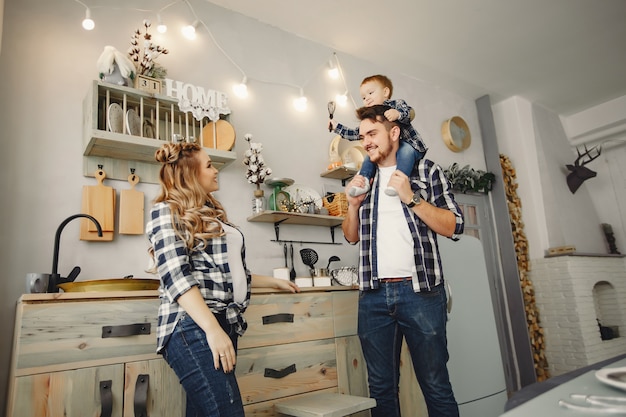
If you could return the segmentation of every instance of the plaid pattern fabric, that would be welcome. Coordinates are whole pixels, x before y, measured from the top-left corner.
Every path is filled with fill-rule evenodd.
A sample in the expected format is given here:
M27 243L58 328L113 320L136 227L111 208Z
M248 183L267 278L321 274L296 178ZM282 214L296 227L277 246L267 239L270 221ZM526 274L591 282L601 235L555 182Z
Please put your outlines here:
M242 315L249 303L251 283L251 276L245 264L245 243L242 249L242 258L247 277L247 293L244 303L239 304L234 301L232 278L227 257L226 237L222 236L208 241L206 247L196 249L190 254L181 239L177 236L173 226L171 210L168 203L160 202L152 208L146 230L147 235L153 247L161 284L159 289L160 303L158 314L157 339L157 353L166 344L178 321L185 312L176 300L192 287L197 286L211 311L217 314L225 314L230 324L237 324L238 332L241 336L245 331L247 325Z
M422 154L426 154L427 148L421 137L421 136L411 124L410 113L411 108L404 100L398 99L400 100L386 100L383 104L392 107L400 112L400 116L398 120L400 124L401 130L400 139L410 144L414 149ZM343 138L352 141L359 140L359 128L352 129L338 123L335 128L334 132Z
M437 236L414 212L403 205L403 210L408 226L414 241L414 250L415 266L412 276L413 287L416 292L429 290L433 287L443 282L443 274L440 256L437 244ZM456 220L455 230L451 239L458 240L464 229L464 222L463 215L450 190L450 186L441 167L427 159L422 159L414 168L410 179L413 192L419 191L422 199L438 207L447 209L454 213ZM364 200L360 208L360 241L359 286L361 290L375 289L379 287L377 267L376 238L376 229L378 210L379 178L377 171L374 181L372 190Z

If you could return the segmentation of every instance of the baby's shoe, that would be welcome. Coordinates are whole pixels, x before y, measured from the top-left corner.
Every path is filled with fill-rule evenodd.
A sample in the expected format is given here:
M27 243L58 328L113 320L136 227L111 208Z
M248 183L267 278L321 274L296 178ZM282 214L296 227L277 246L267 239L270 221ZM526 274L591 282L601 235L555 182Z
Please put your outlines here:
M397 196L398 194L396 189L388 185L384 191L386 195L393 197Z
M350 196L354 197L367 193L370 189L369 181L368 183L367 181L364 187L358 187L354 186L350 188L348 192Z

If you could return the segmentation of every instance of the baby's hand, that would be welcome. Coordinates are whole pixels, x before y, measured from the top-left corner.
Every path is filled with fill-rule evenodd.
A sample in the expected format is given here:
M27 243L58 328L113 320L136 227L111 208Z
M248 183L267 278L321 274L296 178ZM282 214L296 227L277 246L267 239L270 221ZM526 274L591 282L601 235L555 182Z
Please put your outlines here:
M398 110L394 109L390 109L386 111L385 112L384 114L387 119L387 120L392 121L392 122L397 120L400 116L400 114Z
M328 128L329 132L331 132L335 130L336 126L335 122L331 119L329 119Z

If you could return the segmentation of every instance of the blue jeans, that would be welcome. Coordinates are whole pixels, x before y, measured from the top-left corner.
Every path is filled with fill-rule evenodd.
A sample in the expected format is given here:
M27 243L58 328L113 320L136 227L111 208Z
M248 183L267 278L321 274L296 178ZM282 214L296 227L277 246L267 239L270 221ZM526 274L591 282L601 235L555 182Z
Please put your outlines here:
M424 154L418 151L405 141L400 140L399 148L396 154L397 165L397 169L410 176L414 166L424 155ZM376 164L372 163L368 156L365 156L364 160L360 169L359 174L369 179L373 178L376 168Z
M213 363L213 356L207 342L205 332L186 314L178 323L166 346L162 350L164 358L177 375L187 395L186 417L244 417L244 410L238 385L235 376L235 372L225 373L220 369L216 370ZM238 336L233 326L228 323L224 315L215 315L221 326L230 337L236 350Z
M447 368L448 354L446 332L446 294L442 284L427 293L414 293L410 279L403 282L389 283L381 283L379 289L362 291L359 298L358 332L367 366L370 396L376 399L377 405L371 412L371 417L400 417L400 410L398 394L400 356L403 336L405 338L412 360L416 376L422 390L428 410L429 417L452 417L459 416L458 406L454 397Z

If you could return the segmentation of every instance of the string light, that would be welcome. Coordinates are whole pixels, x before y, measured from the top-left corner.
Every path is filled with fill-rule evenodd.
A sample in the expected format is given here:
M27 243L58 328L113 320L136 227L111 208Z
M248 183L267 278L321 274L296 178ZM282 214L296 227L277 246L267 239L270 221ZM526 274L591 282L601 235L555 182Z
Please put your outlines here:
M182 33L186 38L190 40L194 40L196 37L196 29L199 23L198 19L190 25L184 26L182 29Z
M157 14L157 20L158 24L157 27L157 31L162 34L167 32L167 27L163 22L160 14Z
M245 98L248 96L247 85L247 78L248 77L244 76L242 82L239 84L235 84L233 87L233 91L237 97L241 98Z
M298 111L303 112L307 109L307 104L308 100L304 95L302 89L300 89L300 97L296 98L293 100L293 104L294 108Z
M216 40L208 26L199 18L189 1L190 0L174 0L160 9L155 11L136 9L132 9L141 12L151 12L156 14L158 24L157 29L158 33L163 33L167 32L167 27L163 22L161 15L162 12L173 5L181 2L186 4L193 15L195 20L192 24L183 27L181 31L186 39L192 40L197 36L196 29L201 23L205 28L215 45L230 62L240 71L243 76L242 82L232 86L234 94L239 98L245 99L248 95L247 83L248 79L244 71L239 66L226 52ZM319 67L327 67L329 76L334 79L341 78L346 89L345 94L337 94L336 99L337 104L341 106L345 106L348 98L348 92L345 79L336 52L330 59ZM303 91L303 87L307 84L310 79L300 86L285 84L285 83L255 79L255 81L269 84L289 86L300 89L300 96L293 99L293 105L296 110L302 112L306 111L308 106L308 100ZM87 30L91 30L96 26L92 19L89 7L80 0L74 0L86 8L86 16L83 22L83 27Z

